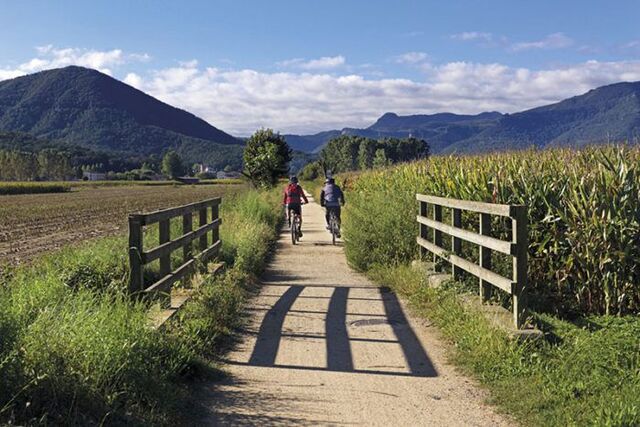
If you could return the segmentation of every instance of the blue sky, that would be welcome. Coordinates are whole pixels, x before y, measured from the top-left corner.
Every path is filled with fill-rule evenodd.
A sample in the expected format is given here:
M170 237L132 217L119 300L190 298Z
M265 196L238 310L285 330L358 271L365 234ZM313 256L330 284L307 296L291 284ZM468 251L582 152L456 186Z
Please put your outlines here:
M242 136L263 125L287 132L310 132L347 126L366 126L387 110L403 114L443 112L476 113L486 110L517 111L579 94L593 87L623 80L640 80L640 1L348 1L303 1L0 1L0 80L73 63L96 68L172 104L190 110L221 128Z

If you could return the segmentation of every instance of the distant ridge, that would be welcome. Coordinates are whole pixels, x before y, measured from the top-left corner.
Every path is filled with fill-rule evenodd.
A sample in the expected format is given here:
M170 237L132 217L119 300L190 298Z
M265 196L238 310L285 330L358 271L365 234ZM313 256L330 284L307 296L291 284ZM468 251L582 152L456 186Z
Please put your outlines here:
M183 152L189 160L198 161L205 157L214 157L221 152L227 155L240 156L242 142L192 114L164 103L126 84L95 70L74 66L64 68L49 70L0 82L0 131L11 132L23 132L52 141L60 141L90 148L124 153L149 154L160 154L169 149L176 149Z
M298 150L317 153L332 137L342 134L356 135L374 138L414 136L429 141L433 153L480 152L531 147L574 146L611 141L625 141L636 142L640 136L640 82L628 83L624 82L601 87L563 101L513 114L502 114L498 112L487 112L476 115L461 115L450 113L401 116L390 112L383 115L372 125L364 129L348 128L323 132L313 135L286 135L288 141L293 141Z

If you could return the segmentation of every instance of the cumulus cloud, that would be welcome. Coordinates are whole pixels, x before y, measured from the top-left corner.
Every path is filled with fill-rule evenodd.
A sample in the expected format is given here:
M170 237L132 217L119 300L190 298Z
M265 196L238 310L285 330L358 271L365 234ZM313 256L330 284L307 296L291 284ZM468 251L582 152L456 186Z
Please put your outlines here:
M423 62L428 59L428 55L423 52L408 52L397 56L393 59L396 63L405 64L418 64Z
M52 45L40 46L35 48L37 56L13 68L0 69L0 80L19 76L47 69L58 68L72 65L76 65L96 69L107 74L112 74L112 68L131 62L147 62L152 58L146 53L141 54L137 53L125 54L121 49L117 49L102 51L90 49L72 48L57 48Z
M620 81L640 80L640 61L604 62L591 61L567 67L543 70L515 68L500 64L484 64L465 62L454 62L431 66L423 81L394 78L369 79L357 74L333 75L325 73L287 72L270 73L247 69L231 70L180 66L156 71L144 77L128 75L126 79L137 87L170 104L189 110L221 128L236 135L247 135L260 127L271 127L284 132L307 133L330 129L367 126L387 110L403 114L430 113L449 111L459 113L476 113L487 111L513 112L553 102L585 92L595 87Z
M515 43L510 46L513 51L521 51L537 49L559 49L568 47L573 45L574 41L563 33L560 32L551 34L540 40L535 41Z
M512 67L497 63L452 62L441 64L427 63L421 52L407 52L405 60L422 62L416 64L424 73L420 79L386 78L370 73L371 63L354 67L335 65L347 63L342 56L310 60L300 59L289 65L290 70L271 72L244 69L205 67L196 60L181 62L172 67L142 72L123 69L127 63L150 60L144 54L137 58L120 50L100 51L81 49L57 49L51 45L38 48L36 57L13 68L0 68L0 80L44 69L74 64L105 70L118 67L118 75L123 81L168 103L192 112L224 130L239 136L248 135L260 127L271 127L283 132L308 133L324 130L368 126L387 110L401 114L433 113L446 111L469 114L495 110L505 112L513 112L553 102L585 92L595 87L616 82L640 80L640 60L611 62L589 61L568 66L538 70Z
M288 68L293 67L308 70L320 70L333 69L345 65L346 61L345 57L341 55L336 56L316 58L318 59L306 60L303 58L295 58L278 62L277 65L283 68Z

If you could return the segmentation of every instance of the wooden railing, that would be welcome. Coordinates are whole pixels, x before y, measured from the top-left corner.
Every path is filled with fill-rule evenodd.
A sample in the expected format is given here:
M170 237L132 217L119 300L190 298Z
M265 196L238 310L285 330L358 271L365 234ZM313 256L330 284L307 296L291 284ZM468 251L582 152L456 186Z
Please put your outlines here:
M221 222L219 215L219 206L222 198L214 198L178 207L142 214L129 214L129 249L130 271L129 291L133 294L165 293L170 294L172 286L176 281L186 277L195 270L196 262L205 262L218 253L221 243L219 236L219 226ZM159 245L151 249L145 251L143 243L143 227L155 224L159 223ZM159 259L160 268L160 279L154 283L147 286L144 282L144 265ZM172 239L170 220L182 216L182 234ZM171 253L181 248L183 252L182 264L173 271L171 267ZM193 214L198 211L198 228L193 229ZM195 239L199 240L197 247L199 253L194 256L193 252ZM209 246L208 235L211 231L212 236L211 243ZM209 208L211 212L211 221L209 221Z
M525 308L524 292L526 288L527 274L528 221L526 205L506 205L467 201L417 194L416 197L420 205L420 213L416 218L420 226L420 235L416 238L424 256L427 250L434 254L434 264L438 257L451 263L453 279L459 279L461 271L465 271L479 278L479 292L483 302L487 300L490 292L490 284L512 295L513 318L517 329L523 325ZM509 242L491 237L491 216L498 216L510 218L512 223L511 230L512 237ZM492 250L512 257L512 278L505 277L492 271ZM479 233L462 228L462 211L479 213ZM479 246L479 260L477 264L462 257L462 240ZM451 208L451 225L442 222L442 207ZM443 249L442 244L442 232L451 236L451 250ZM427 218L428 204L433 206L432 218ZM428 240L428 228L433 229L433 241Z

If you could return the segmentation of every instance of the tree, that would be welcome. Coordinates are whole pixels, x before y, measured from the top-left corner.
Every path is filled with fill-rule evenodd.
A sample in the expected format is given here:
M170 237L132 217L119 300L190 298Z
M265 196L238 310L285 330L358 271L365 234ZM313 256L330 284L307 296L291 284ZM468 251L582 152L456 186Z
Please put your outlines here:
M387 166L391 164L391 163L387 157L384 149L381 148L376 150L374 159L373 160L373 168L382 168Z
M184 173L184 166L180 157L175 151L168 151L165 155L162 161L162 173L172 179L176 178Z
M244 170L243 174L249 178L255 187L270 187L274 186L279 178L285 176L289 170L289 164L292 152L283 136L278 133L274 133L272 129L260 129L247 139L243 154L244 166Z

